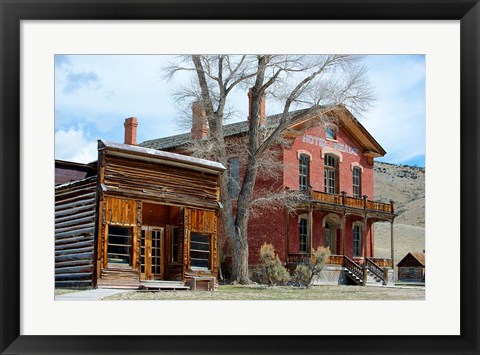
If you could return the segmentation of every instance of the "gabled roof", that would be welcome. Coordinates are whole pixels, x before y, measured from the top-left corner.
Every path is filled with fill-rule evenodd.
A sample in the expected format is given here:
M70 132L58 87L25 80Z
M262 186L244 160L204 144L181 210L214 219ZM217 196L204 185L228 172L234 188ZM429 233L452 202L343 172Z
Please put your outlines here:
M191 132L167 137L149 140L139 144L140 146L149 148L166 150L183 146L192 142ZM248 133L249 129L249 121L243 121L229 124L223 126L224 137L228 137ZM268 116L266 120L269 125L273 126L278 125L280 119L282 115L280 114ZM290 116L294 119L309 110L307 109L301 109L303 110L291 111Z
M125 144L108 142L102 140L98 140L98 149L106 151L107 154L145 161L161 163L168 165L179 166L190 169L216 174L223 172L225 168L221 163L179 154L153 149Z
M354 141L363 149L363 153L368 156L375 157L385 156L386 152L357 119L343 106L338 106L334 108L339 120L339 124ZM162 150L167 150L176 148L180 148L192 142L191 132L157 139L145 141L139 144L140 146L153 149ZM229 124L223 126L224 137L228 137L243 134L247 134L249 130L249 120L240 122ZM298 126L312 119L314 113L309 114L310 109L303 109L290 112L291 122L290 127ZM269 126L274 127L279 124L282 114L267 116L266 121ZM333 108L332 106L323 106L319 108L325 110Z
M397 266L401 266L401 265L408 257L412 257L417 260L420 265L421 263L421 266L425 267L425 254L423 253L408 252L405 256L401 261L397 263Z

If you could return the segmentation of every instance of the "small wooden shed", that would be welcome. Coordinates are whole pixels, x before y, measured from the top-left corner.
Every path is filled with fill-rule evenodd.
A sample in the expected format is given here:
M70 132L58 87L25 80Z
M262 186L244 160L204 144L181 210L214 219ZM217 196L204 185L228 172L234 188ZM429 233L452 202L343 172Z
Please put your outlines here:
M398 280L404 282L425 282L425 253L416 253L410 252L397 264L398 270Z
M218 253L219 179L225 169L223 165L207 160L125 144L108 143L99 139L97 175L74 182L56 186L55 239L55 276L56 286L68 286L139 287L142 281L178 281L202 288L202 282L210 288L216 280L219 266Z

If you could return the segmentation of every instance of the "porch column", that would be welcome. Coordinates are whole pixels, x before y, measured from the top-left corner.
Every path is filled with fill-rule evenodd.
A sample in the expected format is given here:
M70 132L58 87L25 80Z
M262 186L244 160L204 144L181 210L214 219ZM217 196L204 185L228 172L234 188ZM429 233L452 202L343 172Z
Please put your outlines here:
M367 232L366 234L367 222L367 215L365 215L363 219L362 238L362 248L363 252L364 262L365 263L367 255L367 249L366 245L367 239L366 241Z
M341 226L342 230L342 243L343 255L346 255L346 245L345 228L345 211L344 209L342 216Z
M313 206L310 206L309 211L309 237L310 253L310 257L312 257L313 239Z
M391 224L391 254L392 266L393 270L395 268L394 263L394 222L392 219Z
M286 263L289 259L289 240L290 238L289 225L290 209L286 206L285 208L286 212L286 231L285 235L286 239L286 246L285 257Z

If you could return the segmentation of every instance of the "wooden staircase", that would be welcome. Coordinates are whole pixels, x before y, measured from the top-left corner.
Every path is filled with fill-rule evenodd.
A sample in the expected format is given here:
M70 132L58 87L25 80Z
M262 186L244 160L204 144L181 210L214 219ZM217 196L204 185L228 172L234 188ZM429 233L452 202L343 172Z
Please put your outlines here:
M359 265L352 260L346 256L343 256L343 265L346 269L346 273L349 278L356 284L362 286L364 285L364 272L363 267Z
M343 266L345 267L347 276L356 284L362 286L368 285L369 286L381 286L385 285L385 274L384 270L376 264L369 258L365 258L365 262L363 266L359 265L352 260L346 256L344 256Z
M140 280L138 271L133 270L128 268L120 267L109 267L101 270L101 276L97 282L97 287L102 288L115 288L134 289L138 289L140 285Z
M379 266L371 259L367 257L366 259L365 257L365 264L364 266L366 270L367 274L367 280L366 284L368 285L375 286L382 286L386 284L386 280L385 273L384 269Z

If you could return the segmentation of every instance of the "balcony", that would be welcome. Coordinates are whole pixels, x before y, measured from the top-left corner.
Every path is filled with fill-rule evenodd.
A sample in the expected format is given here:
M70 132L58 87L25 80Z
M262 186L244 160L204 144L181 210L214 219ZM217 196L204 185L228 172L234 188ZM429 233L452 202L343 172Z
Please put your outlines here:
M334 207L341 207L346 208L361 209L370 212L377 212L390 214L394 215L394 207L393 202L389 203L389 204L376 201L368 200L366 195L362 198L357 198L349 196L346 196L346 193L338 194L331 194L313 190L314 189L310 189L310 199L315 203L325 204L330 205Z

